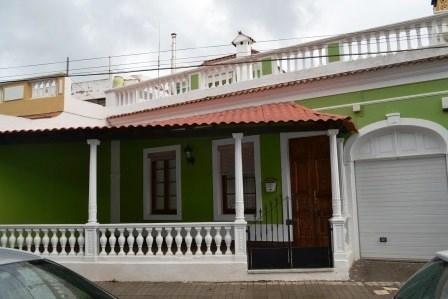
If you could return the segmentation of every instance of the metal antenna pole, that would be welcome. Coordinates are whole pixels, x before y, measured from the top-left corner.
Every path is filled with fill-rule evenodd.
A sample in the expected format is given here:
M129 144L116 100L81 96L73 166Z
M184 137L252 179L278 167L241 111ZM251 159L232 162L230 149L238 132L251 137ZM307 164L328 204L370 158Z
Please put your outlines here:
M66 59L66 75L68 78L69 74L69 67L70 61L68 56Z

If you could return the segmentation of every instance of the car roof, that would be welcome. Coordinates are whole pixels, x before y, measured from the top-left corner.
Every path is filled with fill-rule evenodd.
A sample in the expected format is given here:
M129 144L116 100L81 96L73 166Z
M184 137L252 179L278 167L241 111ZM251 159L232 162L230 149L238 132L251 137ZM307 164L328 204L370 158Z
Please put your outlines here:
M8 264L12 263L29 261L42 259L42 258L36 255L26 252L14 249L4 248L0 248L0 265Z
M436 253L436 256L441 259L445 261L446 262L448 262L448 250L444 250L446 251L441 251Z

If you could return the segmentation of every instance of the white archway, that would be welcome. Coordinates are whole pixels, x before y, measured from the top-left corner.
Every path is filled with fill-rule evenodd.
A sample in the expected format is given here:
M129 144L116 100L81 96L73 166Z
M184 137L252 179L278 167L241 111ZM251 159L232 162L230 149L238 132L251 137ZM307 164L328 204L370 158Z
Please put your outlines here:
M351 220L347 228L350 238L349 242L353 251L353 258L360 259L360 253L359 228L355 175L355 161L381 158L398 157L415 156L437 154L442 154L446 155L447 167L448 170L448 130L439 124L427 120L411 118L400 118L399 112L386 115L387 119L371 124L360 129L358 134L351 136L345 143L343 156L344 158L344 168L346 185L344 185L346 198L344 201L345 208L351 216ZM396 147L392 146L381 148L381 139L388 140L394 140ZM376 145L371 141L376 140Z

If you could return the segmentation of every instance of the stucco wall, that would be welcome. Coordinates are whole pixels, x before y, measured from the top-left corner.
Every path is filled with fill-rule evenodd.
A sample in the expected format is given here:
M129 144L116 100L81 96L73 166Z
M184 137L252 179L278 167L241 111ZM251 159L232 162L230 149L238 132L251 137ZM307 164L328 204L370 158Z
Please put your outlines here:
M0 145L0 223L4 224L71 223L87 223L89 148L85 142L56 143L20 144ZM109 218L109 176L110 146L106 143L100 146L99 155L98 180L98 216L100 222L107 222Z
M195 164L188 164L182 151L181 168L182 221L213 221L213 194L212 159L212 139L230 138L229 136L213 137L155 140L121 140L121 202L120 209L122 222L144 222L143 217L143 149L147 148L180 144L183 148L188 144L192 148L195 159ZM277 193L267 193L263 191L263 202L267 202L281 196L280 143L278 134L260 135L261 173L262 179L274 177L278 180Z
M442 95L425 96L391 102L362 105L362 102L414 95L447 90L448 84L448 79L443 79L412 84L355 92L305 100L298 102L301 104L311 108L319 108L347 104L357 102L361 102L361 112L354 113L351 106L339 108L321 110L324 112L328 112L351 116L358 128L385 119L385 114L396 112L401 112L401 117L418 118L432 121L440 124L445 127L448 127L448 113L443 111L441 107L441 101Z

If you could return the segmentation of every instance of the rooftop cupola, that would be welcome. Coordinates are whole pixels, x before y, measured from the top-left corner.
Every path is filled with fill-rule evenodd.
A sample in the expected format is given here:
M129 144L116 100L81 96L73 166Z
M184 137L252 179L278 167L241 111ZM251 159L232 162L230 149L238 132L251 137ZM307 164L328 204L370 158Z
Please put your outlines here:
M433 5L434 9L434 13L447 12L448 12L448 0L431 0L431 4Z
M251 55L252 50L252 46L255 42L255 40L251 37L241 32L243 31L238 31L238 35L236 36L232 42L232 46L233 44L235 46L237 51L236 56L238 57L242 57Z

